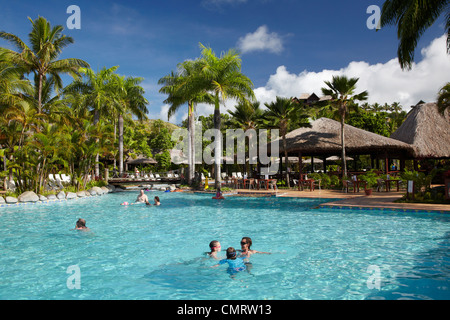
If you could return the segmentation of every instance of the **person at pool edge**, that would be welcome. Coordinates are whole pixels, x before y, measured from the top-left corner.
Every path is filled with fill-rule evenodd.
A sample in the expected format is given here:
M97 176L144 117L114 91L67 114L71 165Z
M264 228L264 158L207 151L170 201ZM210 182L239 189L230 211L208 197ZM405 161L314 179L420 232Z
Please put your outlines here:
M249 256L256 253L267 254L271 254L268 252L262 252L254 250L251 250L250 248L252 244L252 241L250 237L243 237L241 240L240 245L241 243L241 252L240 256L247 257L251 257Z

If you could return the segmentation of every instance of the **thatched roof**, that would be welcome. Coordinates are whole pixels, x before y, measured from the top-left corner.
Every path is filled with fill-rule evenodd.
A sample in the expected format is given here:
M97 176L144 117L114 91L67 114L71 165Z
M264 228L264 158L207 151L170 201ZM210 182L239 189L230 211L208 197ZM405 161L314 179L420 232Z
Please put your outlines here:
M133 159L130 156L126 161L126 163L130 165L147 164L157 164L157 161L152 158L146 157L142 155L139 155L137 158Z
M286 135L287 143L287 151L292 155L296 155L301 152L303 156L308 155L312 156L317 155L340 155L341 151L341 127L339 122L326 118L321 118L312 122L310 128L300 128L291 132ZM363 130L349 125L345 125L345 135L346 151L348 155L357 154L373 154L384 155L388 153L390 157L397 156L401 154L412 154L413 150L412 146L406 143ZM284 150L281 136L279 145L280 155Z
M447 111L444 118L438 111L436 103L425 103L414 107L409 113L403 124L391 136L391 138L408 143L414 146L415 150L414 156L417 158L450 158L450 112Z

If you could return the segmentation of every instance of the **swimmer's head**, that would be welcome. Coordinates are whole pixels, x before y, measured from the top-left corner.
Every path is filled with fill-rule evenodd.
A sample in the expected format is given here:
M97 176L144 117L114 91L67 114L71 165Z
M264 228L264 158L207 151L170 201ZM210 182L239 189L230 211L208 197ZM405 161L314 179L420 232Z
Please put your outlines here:
M229 247L228 249L227 247L226 256L227 254L227 259L231 259L232 260L236 259L236 251L233 247Z
M211 241L209 245L209 246L211 250L211 252L215 251L215 249L219 249L221 248L220 243L219 241L215 240L213 241Z
M241 247L246 245L248 250L250 250L251 244L252 246L252 241L250 237L243 237L241 240Z
M128 205L130 203L126 202L123 202L122 205Z
M85 220L80 218L76 223L76 227L79 228L85 228L86 226L86 222Z

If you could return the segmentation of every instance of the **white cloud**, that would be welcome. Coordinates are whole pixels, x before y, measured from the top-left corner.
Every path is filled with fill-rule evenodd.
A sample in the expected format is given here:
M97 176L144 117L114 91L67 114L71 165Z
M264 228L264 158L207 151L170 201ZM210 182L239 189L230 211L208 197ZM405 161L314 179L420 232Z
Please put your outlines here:
M254 33L249 33L239 39L237 45L242 53L246 53L256 51L267 51L278 54L282 52L284 48L282 38L278 34L274 32L270 33L267 26L263 25L258 28Z
M278 67L275 74L271 75L265 87L255 88L255 94L258 100L262 103L274 101L277 96L291 97L298 96L303 93L315 93L320 96L322 87L325 87L324 81L330 81L333 75L345 75L349 77L358 77L357 92L367 90L369 94L369 103L377 102L381 104L387 103L400 102L406 111L411 106L422 100L429 102L435 101L437 93L444 84L449 81L450 67L450 57L446 52L446 34L431 42L429 46L421 50L422 58L420 62L413 64L412 69L408 71L402 71L396 58L384 63L380 63L372 65L364 61L352 62L344 68L337 70L323 70L319 72L310 72L306 70L298 74L290 73L285 66Z

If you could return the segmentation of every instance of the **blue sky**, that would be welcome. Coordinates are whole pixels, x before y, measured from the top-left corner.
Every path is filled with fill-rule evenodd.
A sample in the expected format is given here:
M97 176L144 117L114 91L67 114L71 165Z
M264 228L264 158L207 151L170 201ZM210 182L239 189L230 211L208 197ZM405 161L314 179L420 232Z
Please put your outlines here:
M16 0L2 1L0 13L0 30L16 34L26 41L31 27L27 17L35 18L39 15L44 16L54 25L65 25L70 15L66 13L67 6L74 4L81 8L81 30L65 29L64 33L73 37L76 42L64 50L62 58L73 57L84 59L94 70L119 65L118 74L143 77L146 96L149 101L149 117L167 120L164 96L159 94L158 79L175 69L179 62L200 56L199 42L212 47L217 54L230 48L236 48L241 52L243 71L254 83L257 96L262 102L266 102L278 95L298 96L303 93L315 91L319 95L324 80L330 80L332 74L345 73L349 75L371 74L370 79L361 79L360 90L368 90L371 101L381 103L399 101L408 109L414 99L432 99L450 72L450 56L433 54L442 45L431 41L442 37L444 30L443 18L436 22L423 36L416 51L416 65L409 73L399 70L395 63L398 40L394 26L377 31L367 29L366 22L370 15L366 11L369 5L382 6L384 1L374 0L359 0L339 1L325 0L309 1L287 0L248 0L148 1L60 0L42 1ZM420 90L412 89L410 81L416 81L418 77L423 80ZM399 86L388 85L380 74L387 74ZM212 110L209 106L199 106L197 114L207 114ZM181 110L171 121L178 124L186 114ZM228 102L225 107L233 109L233 102ZM6 41L0 40L0 46L7 46ZM426 68L430 73L422 72Z

